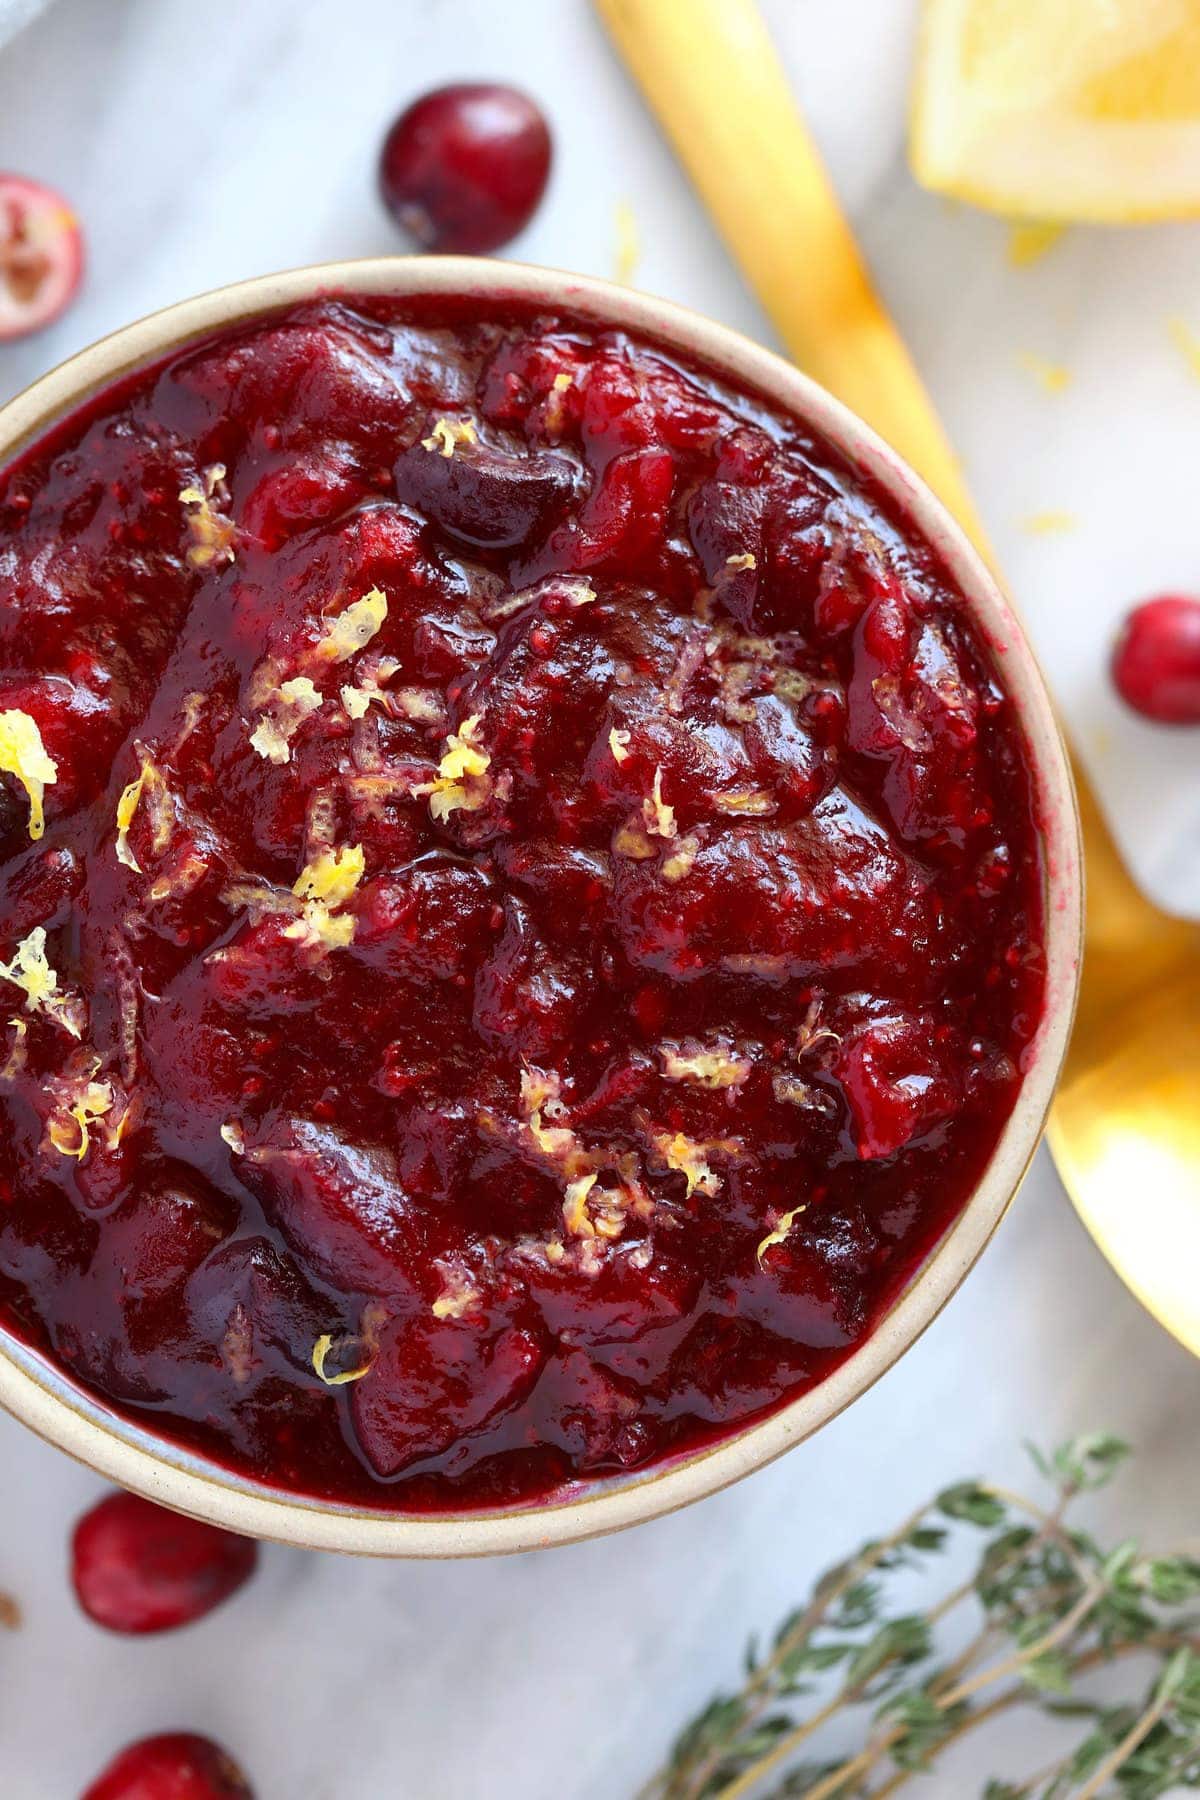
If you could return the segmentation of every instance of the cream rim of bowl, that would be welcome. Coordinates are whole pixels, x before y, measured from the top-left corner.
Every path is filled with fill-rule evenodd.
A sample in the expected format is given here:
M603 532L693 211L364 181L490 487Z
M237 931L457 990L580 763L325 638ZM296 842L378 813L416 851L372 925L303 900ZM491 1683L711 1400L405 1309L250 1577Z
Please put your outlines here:
M182 302L116 332L57 367L0 409L0 470L40 434L117 378L219 329L327 294L448 295L526 299L573 312L599 327L626 329L714 367L740 387L763 392L826 436L856 469L878 484L940 552L964 595L1015 706L1034 780L1045 865L1047 981L1045 1010L1012 1113L967 1204L868 1338L821 1384L716 1442L633 1474L578 1483L563 1497L496 1510L408 1514L295 1495L245 1477L111 1412L38 1354L0 1331L0 1405L49 1442L112 1481L174 1509L238 1532L309 1548L388 1557L450 1557L512 1552L577 1541L663 1515L728 1486L814 1434L884 1374L940 1312L982 1252L1019 1186L1039 1141L1062 1065L1073 1015L1081 956L1082 882L1078 816L1068 760L1042 678L1014 613L977 553L930 490L857 416L782 358L687 308L606 282L537 267L481 259L412 256L329 263L249 280Z

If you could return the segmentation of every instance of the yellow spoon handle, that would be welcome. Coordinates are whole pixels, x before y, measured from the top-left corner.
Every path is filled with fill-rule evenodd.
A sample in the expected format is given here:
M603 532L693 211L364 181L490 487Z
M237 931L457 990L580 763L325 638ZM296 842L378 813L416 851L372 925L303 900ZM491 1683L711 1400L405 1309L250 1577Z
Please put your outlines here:
M876 429L926 480L982 549L984 536L952 451L904 344L879 301L753 0L596 0L597 8L739 264L794 360Z

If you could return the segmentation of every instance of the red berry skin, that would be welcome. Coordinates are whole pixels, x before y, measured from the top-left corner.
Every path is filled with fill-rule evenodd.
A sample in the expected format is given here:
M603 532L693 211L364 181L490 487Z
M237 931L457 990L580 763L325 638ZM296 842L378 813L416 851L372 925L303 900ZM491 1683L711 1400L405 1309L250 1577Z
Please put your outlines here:
M379 179L384 203L402 227L425 250L486 255L504 245L527 224L542 197L550 169L552 146L547 122L534 102L519 90L496 84L457 84L434 90L415 101L397 120L386 137L380 158Z
M1200 598L1166 594L1141 603L1128 615L1114 648L1111 673L1119 694L1132 709L1155 722L1180 725L1200 725Z
M171 1630L200 1619L233 1594L253 1574L257 1559L256 1542L174 1513L135 1495L115 1492L79 1519L72 1542L72 1582L81 1607L96 1624L122 1634L142 1634Z
M163 1734L140 1740L124 1748L82 1795L80 1800L254 1800L253 1790L239 1768L220 1746L200 1735L179 1732Z
M0 172L0 343L41 330L58 318L70 303L79 287L83 270L83 244L78 222L65 200L53 190L19 175Z

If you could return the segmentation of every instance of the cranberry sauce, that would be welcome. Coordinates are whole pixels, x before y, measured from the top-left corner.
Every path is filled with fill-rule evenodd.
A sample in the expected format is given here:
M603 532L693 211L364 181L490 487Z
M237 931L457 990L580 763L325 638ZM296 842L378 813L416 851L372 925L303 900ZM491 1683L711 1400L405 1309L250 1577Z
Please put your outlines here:
M523 307L347 298L317 303L222 334L114 387L27 452L0 482L0 935L0 1298L5 1324L126 1415L285 1488L421 1510L507 1502L647 1463L712 1437L815 1384L860 1342L966 1200L1011 1109L1043 999L1042 871L1029 774L1012 709L947 573L907 522L796 420L647 344Z

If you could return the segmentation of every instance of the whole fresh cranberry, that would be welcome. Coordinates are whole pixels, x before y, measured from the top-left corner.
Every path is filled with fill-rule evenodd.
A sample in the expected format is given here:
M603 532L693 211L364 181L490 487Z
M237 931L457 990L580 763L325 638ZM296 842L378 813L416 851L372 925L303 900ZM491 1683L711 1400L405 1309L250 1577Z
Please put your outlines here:
M79 286L83 264L82 241L78 223L68 204L54 191L22 176L0 173L0 342L30 334L53 322L66 308Z
M1171 724L1200 724L1200 598L1166 594L1143 602L1127 615L1112 656L1112 675L1119 694L1131 708L1153 721Z
M174 1513L135 1495L115 1492L79 1519L72 1542L72 1581L82 1609L99 1625L119 1633L142 1634L174 1629L199 1619L222 1603L248 1579L257 1564L256 1542Z
M178 1732L158 1735L139 1740L122 1750L81 1796L81 1800L254 1800L253 1789L230 1755L210 1739L195 1734Z
M488 253L505 244L526 225L544 194L553 150L546 120L534 102L519 90L496 84L456 84L437 89L417 99L390 128L381 153L379 179L384 202L402 227L425 249L439 252Z

